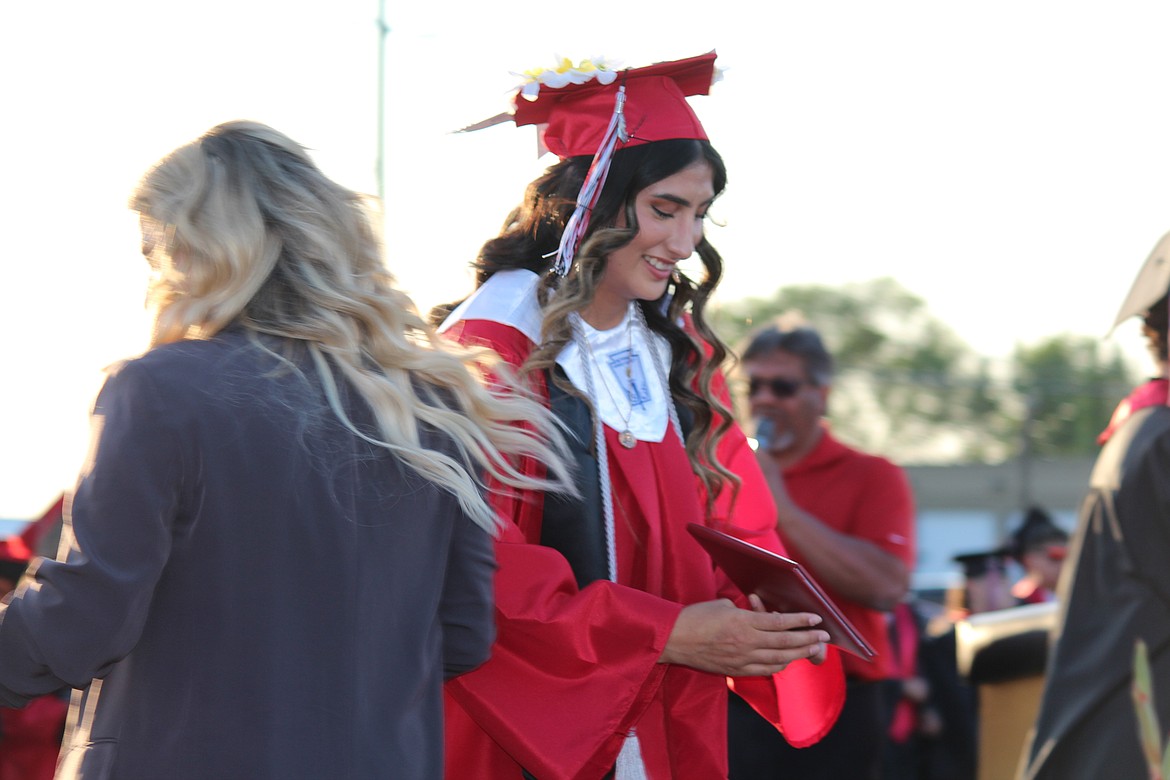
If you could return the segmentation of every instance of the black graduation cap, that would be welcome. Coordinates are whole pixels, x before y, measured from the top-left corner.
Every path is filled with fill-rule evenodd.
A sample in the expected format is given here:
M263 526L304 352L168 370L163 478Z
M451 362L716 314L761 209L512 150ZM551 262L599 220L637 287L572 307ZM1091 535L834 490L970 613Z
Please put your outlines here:
M1010 552L1005 548L1001 547L996 549L980 552L973 552L956 555L951 559L961 565L965 577L970 579L982 576L991 571L1006 572L1006 563Z
M1110 335L1122 323L1132 317L1143 315L1166 294L1170 286L1170 233L1166 233L1158 242L1139 271L1109 331Z
M1055 524L1049 514L1041 508L1033 506L1028 509L1020 525L1011 535L1011 554L1018 561L1022 561L1023 556L1029 551L1052 546L1060 546L1066 544L1069 536L1067 532Z

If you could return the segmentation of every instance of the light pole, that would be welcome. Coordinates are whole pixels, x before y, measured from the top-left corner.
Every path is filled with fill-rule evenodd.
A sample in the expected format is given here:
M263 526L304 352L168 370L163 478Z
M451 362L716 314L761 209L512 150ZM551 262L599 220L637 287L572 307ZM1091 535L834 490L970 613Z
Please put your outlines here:
M375 176L380 208L385 215L385 196L384 175L385 161L384 157L385 135L385 70L386 44L389 28L385 20L385 0L379 0L379 11L377 23L379 37L378 60L377 97L377 120L376 167Z

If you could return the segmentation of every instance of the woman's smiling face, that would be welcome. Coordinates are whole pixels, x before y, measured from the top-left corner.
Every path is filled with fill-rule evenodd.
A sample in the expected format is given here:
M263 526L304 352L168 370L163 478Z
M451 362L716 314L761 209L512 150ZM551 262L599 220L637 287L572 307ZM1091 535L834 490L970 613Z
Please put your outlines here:
M584 314L586 320L596 328L607 329L620 323L631 300L656 300L663 294L678 262L689 258L703 237L703 220L715 196L712 166L703 159L649 186L636 195L634 204L639 231L628 244L610 253L593 301ZM618 221L619 227L625 223L623 214Z

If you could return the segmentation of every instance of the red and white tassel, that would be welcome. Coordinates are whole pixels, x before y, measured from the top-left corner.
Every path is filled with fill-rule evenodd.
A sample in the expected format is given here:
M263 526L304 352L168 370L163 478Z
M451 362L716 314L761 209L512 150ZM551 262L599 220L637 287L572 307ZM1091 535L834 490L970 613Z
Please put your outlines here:
M623 84L617 91L614 113L577 198L576 207L565 227L552 269L559 276L565 276L571 268L578 248L589 226L593 210L603 189L618 141L627 142L629 137L626 129L624 113L625 89Z

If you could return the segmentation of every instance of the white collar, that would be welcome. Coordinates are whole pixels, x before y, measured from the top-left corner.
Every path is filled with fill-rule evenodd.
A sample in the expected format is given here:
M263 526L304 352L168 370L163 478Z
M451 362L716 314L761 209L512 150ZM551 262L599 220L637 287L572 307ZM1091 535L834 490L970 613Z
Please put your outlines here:
M594 405L601 420L619 433L627 429L640 441L662 442L669 420L669 416L663 378L669 375L670 344L661 336L640 325L633 315L631 306L619 326L602 332L582 322L582 335L587 340L593 359L583 358L576 339L570 341L557 357L557 361L575 387L587 393L591 383L594 389ZM441 333L461 320L483 319L514 327L535 344L540 344L542 313L536 297L539 275L522 268L495 273L452 312L439 328ZM592 378L586 376L586 363L591 367Z
M662 358L669 353L669 346L664 339L640 324L631 305L621 323L615 327L604 331L596 330L580 319L581 334L563 349L557 360L575 386L583 390L593 389L593 399L598 415L605 424L620 433L627 431L640 441L661 442L669 422L668 402L663 379L668 376L669 366ZM580 339L584 339L585 354L583 355Z
M539 344L542 316L536 293L540 277L535 273L521 268L496 272L450 313L438 329L443 332L461 320L476 319L488 320L516 328L535 344Z

